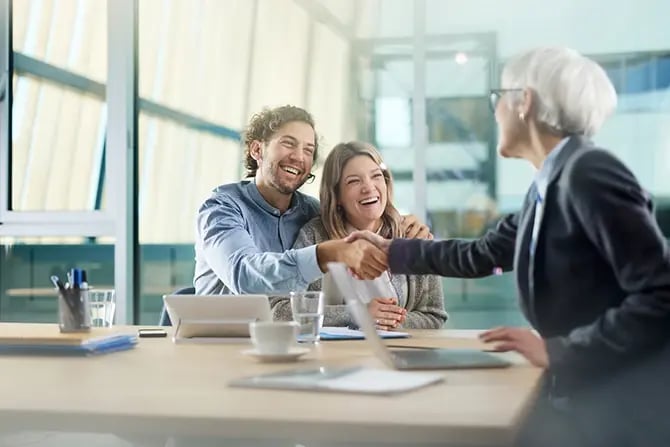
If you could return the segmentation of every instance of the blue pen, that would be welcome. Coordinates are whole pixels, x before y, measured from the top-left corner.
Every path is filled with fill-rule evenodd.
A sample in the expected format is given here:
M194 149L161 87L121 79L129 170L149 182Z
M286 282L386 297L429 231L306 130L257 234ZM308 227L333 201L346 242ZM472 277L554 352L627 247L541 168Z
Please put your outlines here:
M71 271L72 273L72 283L71 287L74 288L80 288L82 280L82 270L77 268L73 268Z

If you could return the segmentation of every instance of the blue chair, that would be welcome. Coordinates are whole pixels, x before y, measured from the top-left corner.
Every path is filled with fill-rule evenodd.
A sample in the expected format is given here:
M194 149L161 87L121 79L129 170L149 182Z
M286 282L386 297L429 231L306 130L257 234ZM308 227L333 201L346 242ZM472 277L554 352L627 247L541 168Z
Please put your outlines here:
M159 323L160 326L173 326L170 319L166 308L164 304L162 309L160 318ZM171 293L174 295L195 295L195 289L192 285L188 287L181 288Z

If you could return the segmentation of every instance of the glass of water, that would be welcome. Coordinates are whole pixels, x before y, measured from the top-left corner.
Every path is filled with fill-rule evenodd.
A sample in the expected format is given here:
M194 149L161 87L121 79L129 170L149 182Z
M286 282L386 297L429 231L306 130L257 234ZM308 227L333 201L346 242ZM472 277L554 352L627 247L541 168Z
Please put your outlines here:
M89 292L89 296L91 319L91 326L96 327L111 327L113 323L115 311L115 290L103 290L91 289Z
M298 341L305 343L315 343L319 341L320 337L320 331L323 323L324 315L324 299L323 292L290 292L291 307L294 320L300 325L299 330Z

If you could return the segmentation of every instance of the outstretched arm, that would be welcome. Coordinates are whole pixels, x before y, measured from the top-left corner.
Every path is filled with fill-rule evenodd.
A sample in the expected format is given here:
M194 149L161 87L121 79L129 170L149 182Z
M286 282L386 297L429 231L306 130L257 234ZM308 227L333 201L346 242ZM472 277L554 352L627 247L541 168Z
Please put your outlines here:
M513 268L515 245L518 223L518 214L510 214L499 221L495 229L489 230L482 238L471 241L459 239L453 239L438 241L415 239L402 239L388 240L370 232L354 232L346 240L366 239L388 254L390 270L394 273L415 274L429 274L453 277L473 278L491 275L497 268L507 272Z
M208 199L200 209L197 219L197 229L204 256L208 264L219 278L236 294L277 292L287 293L291 290L305 290L310 283L319 278L322 272L319 268L315 246L288 250L284 253L266 252L259 248L246 228L242 211L234 201L219 197Z

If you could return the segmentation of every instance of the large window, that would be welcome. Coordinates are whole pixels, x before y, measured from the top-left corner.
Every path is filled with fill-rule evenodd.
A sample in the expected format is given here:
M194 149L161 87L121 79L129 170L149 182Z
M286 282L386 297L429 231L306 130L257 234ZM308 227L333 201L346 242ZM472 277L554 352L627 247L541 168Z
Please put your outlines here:
M4 248L0 278L0 319L54 321L55 307L47 276L78 263L92 271L97 284L122 288L126 321L156 323L163 294L190 284L193 272L194 221L198 206L218 184L237 181L243 176L241 134L251 115L265 107L290 103L307 108L315 117L325 157L331 147L342 140L361 139L377 144L395 177L395 204L403 212L426 218L437 237L479 237L504 213L517 211L534 173L524 161L501 159L496 153L496 127L487 105L487 91L498 86L501 67L514 53L537 45L567 44L597 60L605 68L620 96L619 108L595 139L613 151L628 165L657 200L657 217L666 235L670 233L670 33L666 33L670 2L642 0L633 4L595 0L563 2L559 9L547 1L515 0L511 5L480 0L467 3L439 0L1 0L0 69L11 73L0 101L0 231ZM495 324L522 324L512 276L502 275L479 280L445 279L445 298L453 327L483 327ZM303 190L317 196L320 179L316 181Z
M290 103L307 108L314 114L325 151L345 136L346 123L351 121L344 109L348 104L348 42L314 19L308 5L299 2L258 0L240 1L142 0L139 12L139 81L141 98L156 105L148 109L140 102L139 139L139 238L142 256L139 319L142 323L156 323L162 303L162 295L191 284L193 275L195 218L198 207L217 185L240 180L243 170L240 134L251 115L264 108ZM318 180L305 189L312 194L318 194Z
M63 211L100 209L104 178L101 174L106 123L104 85L107 65L106 2L98 0L77 1L73 0L29 1L13 1L12 37L15 69L13 82L10 209L18 211Z
M670 3L648 0L633 4L600 0L561 3L559 10L554 3L520 0L503 4L480 1L465 3L437 0L397 0L367 3L367 14L359 17L354 57L357 69L359 137L376 143L396 178L395 201L402 210L426 216L437 237L478 237L494 224L502 214L518 210L535 171L525 161L501 159L496 153L497 133L492 116L487 107L487 91L498 86L501 67L514 53L540 45L567 45L601 62L619 93L619 109L594 139L620 157L657 200L657 218L664 232L670 236L670 162L670 38L663 18L670 14ZM476 280L445 279L445 301L452 317L448 324L460 327L484 327L494 324L523 324L516 302L516 294L512 274ZM426 139L422 139L422 120L425 115ZM630 24L645 23L643 30Z

